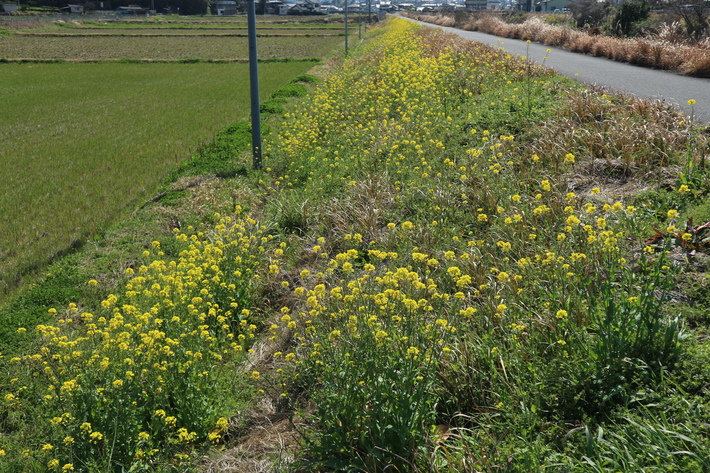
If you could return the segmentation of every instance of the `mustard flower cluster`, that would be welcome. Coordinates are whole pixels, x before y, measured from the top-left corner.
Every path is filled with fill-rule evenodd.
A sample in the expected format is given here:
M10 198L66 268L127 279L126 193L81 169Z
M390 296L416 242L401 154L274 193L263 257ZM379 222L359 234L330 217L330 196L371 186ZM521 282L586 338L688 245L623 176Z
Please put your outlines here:
M444 35L429 33L432 37L421 34L416 26L406 21L394 20L369 45L379 53L353 59L350 66L339 69L314 92L311 100L296 112L287 116L287 124L276 143L267 144L265 164L277 175L272 184L273 189L288 189L305 185L318 188L325 181L334 181L346 184L357 178L366 163L398 177L400 186L415 185L428 166L425 159L423 166L410 163L426 156L447 152L442 137L453 124L452 117L465 102L484 88L492 88L519 77L523 68L493 49L471 43L463 46Z
M357 187L358 167L380 173L389 179L395 207L416 214L420 223L377 221L368 233L380 239L367 241L360 232L344 240L353 247L332 259L324 276L332 284L301 288L311 309L287 320L284 326L290 330L298 323L337 320L358 328L364 303L331 310L331 304L353 301L362 285L361 277L371 278L373 268L396 275L405 270L416 276L414 287L436 288L430 296L453 305L438 309L444 313L470 316L476 313L500 327L495 336L508 341L510 331L520 341L519 319L530 317L522 301L539 300L537 310L552 326L562 319L554 316L560 310L570 311L570 319L581 321L586 310L584 291L594 292L593 282L604 263L621 261L627 240L623 228L635 219L635 209L620 202L605 203L594 199L594 191L585 196L566 191L559 182L548 176L539 155L519 156L515 136L465 125L467 139L464 148L443 141L455 118L469 124L476 121L474 113L462 111L482 93L483 83L510 86L532 69L495 51L474 45L463 45L439 33L418 31L411 23L394 20L370 43L370 53L357 58L328 78L305 105L286 122L283 133L270 146L272 170L277 173L272 189L307 186L313 190L325 182L342 182L346 190ZM425 295L397 295L380 288L371 295L378 308L389 308L392 314L416 308ZM573 169L579 158L572 152L562 151L552 160L564 169ZM376 328L369 331L376 346L389 339L393 331L378 327L383 321L373 322ZM319 335L331 341L341 337L332 330L344 330L336 324ZM584 289L580 303L571 308L570 297L581 284ZM513 87L511 101L521 101L523 92ZM403 354L412 347L425 354L423 346L400 346ZM423 235L437 235L432 243L422 244ZM333 272L346 279L332 281ZM307 334L308 327L299 329L299 336Z
M48 443L39 451L28 455L47 464L49 470L71 470L66 465L81 465L103 461L130 471L151 462L154 455L174 451L178 464L189 459L190 446L198 443L219 441L227 426L222 407L214 394L223 389L224 375L221 371L239 359L254 339L256 327L250 320L250 294L260 277L270 239L256 221L238 210L234 216L216 216L217 224L207 232L175 232L176 245L183 248L175 260L166 260L158 242L153 242L153 253L146 251L145 258L159 257L148 264L125 270L131 277L122 295L108 295L96 313L84 312L75 303L61 311L51 310L56 323L35 327L41 346L37 352L15 360L17 366L40 380L33 392L21 389L5 394L5 402L21 402L26 397L39 396L49 412L56 413L49 421Z

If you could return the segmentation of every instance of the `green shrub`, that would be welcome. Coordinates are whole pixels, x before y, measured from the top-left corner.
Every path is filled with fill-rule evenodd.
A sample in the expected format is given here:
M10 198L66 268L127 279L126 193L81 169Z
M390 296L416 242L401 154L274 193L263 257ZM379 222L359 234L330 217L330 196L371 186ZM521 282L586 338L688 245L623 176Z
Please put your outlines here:
M249 149L251 142L251 126L249 122L244 121L236 123L218 134L212 142L200 149L193 159L183 164L167 178L165 182L171 182L184 175L214 174L219 177L226 178L246 174L246 167L236 159L239 154ZM264 128L264 133L268 132L268 128Z
M260 108L261 113L267 113L277 115L281 115L284 113L284 109L283 105L288 102L286 98L272 98L261 103Z
M285 86L275 91L271 96L275 98L282 97L301 97L306 96L308 92L306 88L303 84L297 83L293 83Z
M310 74L301 74L295 78L290 82L294 83L298 83L298 82L311 84L315 84L319 81L318 77L315 76Z
M618 36L629 36L634 32L636 24L640 23L648 18L650 12L650 8L646 1L627 1L623 2L617 11L612 20L611 28L613 33Z

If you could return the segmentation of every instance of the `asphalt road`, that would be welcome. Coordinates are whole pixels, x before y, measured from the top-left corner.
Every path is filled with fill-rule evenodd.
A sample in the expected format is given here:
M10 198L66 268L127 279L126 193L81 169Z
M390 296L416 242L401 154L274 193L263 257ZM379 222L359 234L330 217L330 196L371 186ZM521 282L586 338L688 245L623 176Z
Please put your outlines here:
M436 27L469 40L486 44L504 49L513 56L525 56L539 64L543 63L561 74L575 79L583 83L603 88L608 91L629 93L637 97L652 100L662 100L676 105L689 114L692 110L686 103L691 99L696 100L693 112L694 118L697 122L710 123L710 79L689 77L666 71L644 68L615 61L583 54L570 52L563 49L519 40L504 38L484 33L466 31L458 29L417 22L430 27Z

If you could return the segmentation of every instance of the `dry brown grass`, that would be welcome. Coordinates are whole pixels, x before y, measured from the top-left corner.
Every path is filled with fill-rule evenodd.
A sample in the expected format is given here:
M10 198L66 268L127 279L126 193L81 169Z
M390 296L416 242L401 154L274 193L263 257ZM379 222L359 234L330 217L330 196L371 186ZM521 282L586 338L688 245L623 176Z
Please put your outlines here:
M277 409L271 400L264 398L257 407L249 412L243 427L230 423L230 433L237 437L236 444L217 455L203 459L200 469L203 473L263 473L281 471L293 462L293 455L298 445L300 436L294 426L304 422L298 418L290 420L288 416L278 413Z
M685 74L701 77L710 77L710 51L706 51L705 54L690 53L686 55L686 60L679 65L679 71Z
M641 181L662 178L659 173L678 160L677 150L687 149L688 144L693 137L690 126L677 111L673 111L671 106L663 102L639 100L629 96L605 96L601 90L586 90L571 95L566 105L557 111L557 115L547 122L539 125L536 136L530 141L528 153L538 155L544 159L562 155L568 150L574 153L580 163L596 163L590 168L577 168L577 173L586 174L592 170L595 178L602 178L620 185L633 178ZM704 159L702 154L704 147L697 144L693 158L697 161Z
M457 25L453 15L441 13L436 15L416 15L418 20L446 26L455 26L470 31L479 31L509 38L533 41L599 57L604 57L641 66L671 70L690 76L703 77L710 77L710 38L705 38L697 44L688 44L680 34L679 25L675 23L665 26L657 36L649 38L617 38L600 35L595 31L581 31L562 26L551 25L538 18L531 18L520 24L508 24L496 16L482 14L470 16Z

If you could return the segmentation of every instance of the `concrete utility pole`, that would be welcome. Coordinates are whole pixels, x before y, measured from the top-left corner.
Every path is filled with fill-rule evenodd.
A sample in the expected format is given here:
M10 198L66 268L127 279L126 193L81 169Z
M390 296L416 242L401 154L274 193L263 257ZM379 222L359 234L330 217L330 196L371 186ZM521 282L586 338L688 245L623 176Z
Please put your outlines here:
M348 20L348 12L349 6L348 4L349 0L346 0L345 7L345 54L347 57L348 53L348 43L349 39Z
M261 169L262 159L262 150L260 120L260 109L257 55L257 47L255 5L255 0L247 0L248 33L250 76L251 110L252 140L253 162L253 168L257 170Z

